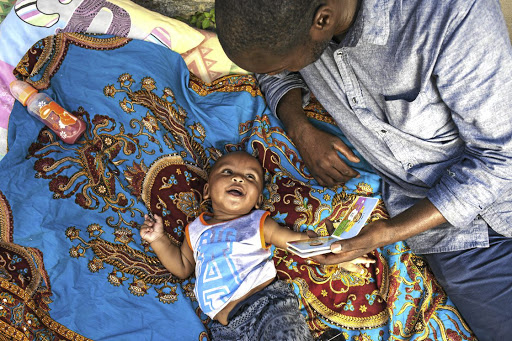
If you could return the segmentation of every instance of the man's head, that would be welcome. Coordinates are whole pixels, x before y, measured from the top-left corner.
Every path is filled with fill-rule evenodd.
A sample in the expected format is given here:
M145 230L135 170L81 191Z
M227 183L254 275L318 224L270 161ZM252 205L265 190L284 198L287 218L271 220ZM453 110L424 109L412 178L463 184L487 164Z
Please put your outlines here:
M263 199L262 193L264 181L264 171L258 160L248 153L241 151L226 154L217 160L210 171L208 182L205 186L204 191L204 199L210 198L212 201L212 206L214 214L226 213L232 215L243 215L248 213L254 208L258 208Z
M326 6L322 0L252 0L248 1L232 0L216 0L215 4L217 31L220 43L228 56L239 66L250 71L261 73L275 73L283 70L296 71L319 58L332 36L333 31L327 32L323 35L312 35L311 30L317 20L325 28L326 21L324 17ZM283 65L283 60L291 56L295 57L287 61Z

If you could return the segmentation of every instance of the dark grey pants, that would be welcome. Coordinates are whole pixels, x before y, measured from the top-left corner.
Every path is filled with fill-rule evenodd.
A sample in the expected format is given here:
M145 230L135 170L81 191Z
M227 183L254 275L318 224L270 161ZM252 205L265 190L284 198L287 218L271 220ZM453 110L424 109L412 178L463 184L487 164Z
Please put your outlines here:
M313 340L305 319L299 309L298 300L290 285L284 281L276 280L270 284L270 285L241 302L231 311L229 318L229 324L225 326L214 320L210 327L213 340L226 341L230 340L237 341L253 341L257 340L288 341L308 341Z

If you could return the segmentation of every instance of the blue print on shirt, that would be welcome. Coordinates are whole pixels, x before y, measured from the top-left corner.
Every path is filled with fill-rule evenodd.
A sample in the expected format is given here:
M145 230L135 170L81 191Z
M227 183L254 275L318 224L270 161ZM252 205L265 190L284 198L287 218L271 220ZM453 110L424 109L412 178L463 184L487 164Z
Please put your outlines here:
M202 301L201 305L206 310L212 310L228 300L231 293L233 293L241 283L240 274L231 258L233 251L233 242L236 241L237 229L229 228L217 229L213 228L207 230L201 234L198 242L197 259L198 269L200 270L196 279L197 292L200 293L198 300Z

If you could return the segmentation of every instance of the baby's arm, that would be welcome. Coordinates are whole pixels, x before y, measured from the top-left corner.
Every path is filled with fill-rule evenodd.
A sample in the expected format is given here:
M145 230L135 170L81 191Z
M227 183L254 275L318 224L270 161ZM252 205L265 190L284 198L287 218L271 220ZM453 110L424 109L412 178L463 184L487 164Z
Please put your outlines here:
M295 240L300 240L315 237L316 233L314 231L302 232L297 232L280 225L271 218L267 216L264 225L264 239L267 244L272 244L279 248L287 249L287 242ZM349 262L345 262L338 264L343 268L348 271L361 273L363 270L360 264L368 264L376 261L366 256L361 256Z
M307 232L297 232L290 229L286 227L280 225L271 218L272 217L267 216L265 220L263 229L264 231L264 239L267 244L272 244L279 248L286 249L287 247L287 242L291 241L298 240L306 239L314 237L316 234L313 230L309 237Z
M195 262L193 257L193 253L186 241L182 243L181 248L173 244L164 232L162 218L154 214L155 220L145 215L145 220L140 230L141 238L149 242L153 250L166 269L176 276L182 279L188 278L194 271L195 267Z

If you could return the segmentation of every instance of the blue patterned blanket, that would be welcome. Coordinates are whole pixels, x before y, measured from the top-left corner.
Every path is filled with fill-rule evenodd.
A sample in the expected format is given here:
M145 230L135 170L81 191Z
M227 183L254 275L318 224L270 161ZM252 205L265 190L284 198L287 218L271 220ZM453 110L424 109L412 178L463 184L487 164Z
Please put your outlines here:
M363 176L335 189L319 187L311 177L278 120L271 115L253 76L226 76L208 84L191 75L180 55L153 43L111 36L62 33L40 41L29 50L15 70L17 76L50 95L65 108L83 119L88 126L85 134L75 145L66 145L16 102L10 116L8 134L8 153L0 162L0 225L2 236L0 254L0 334L17 339L39 339L150 340L208 340L208 319L199 309L193 294L194 277L181 281L165 270L147 245L142 244L137 231L147 211L164 216L167 232L174 243L181 244L185 225L207 207L201 196L207 172L214 160L227 151L243 149L256 154L266 171L265 207L278 222L297 230L312 229L326 234L324 220L342 217L358 195L379 197L380 181L365 162L354 165ZM293 284L312 332L317 336L328 327L341 328L348 340L408 340L471 339L471 334L454 306L435 280L422 258L412 253L403 242L374 250L371 255L376 261L364 274L349 273L337 267L311 264L281 249L273 249L273 256L281 278ZM312 104L306 110L312 122L344 138L319 104ZM388 216L381 203L372 214L371 219L384 219Z

